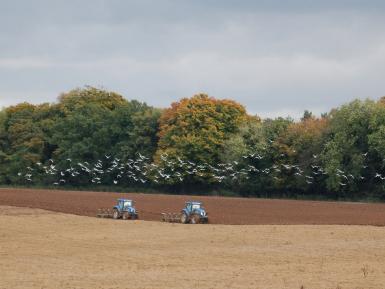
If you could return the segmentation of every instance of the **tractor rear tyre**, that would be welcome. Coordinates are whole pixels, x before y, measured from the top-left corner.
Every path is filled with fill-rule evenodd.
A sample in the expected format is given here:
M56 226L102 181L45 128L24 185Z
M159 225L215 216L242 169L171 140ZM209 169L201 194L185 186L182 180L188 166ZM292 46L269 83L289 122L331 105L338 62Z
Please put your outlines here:
M191 224L199 224L201 220L200 221L200 216L195 214L195 216L194 214L191 218Z
M124 220L128 220L130 216L128 212L124 212L122 216L123 221Z
M112 215L113 219L117 219L121 216L119 216L119 212L116 208L115 210L114 208L113 213Z
M182 213L180 219L181 223L184 224L188 223L188 216L184 213Z

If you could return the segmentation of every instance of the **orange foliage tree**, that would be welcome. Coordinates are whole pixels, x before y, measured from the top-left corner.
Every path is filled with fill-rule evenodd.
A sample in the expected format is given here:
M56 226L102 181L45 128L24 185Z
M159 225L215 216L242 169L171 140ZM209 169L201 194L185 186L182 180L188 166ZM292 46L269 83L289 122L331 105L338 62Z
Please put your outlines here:
M212 164L219 161L219 155L223 147L224 141L237 130L240 124L245 120L247 116L245 108L237 102L230 100L221 100L210 97L206 94L197 94L190 98L184 98L178 102L172 103L171 107L163 111L159 121L159 139L158 148L155 159L159 160L160 155L166 154L170 157L178 157L201 163L208 163Z

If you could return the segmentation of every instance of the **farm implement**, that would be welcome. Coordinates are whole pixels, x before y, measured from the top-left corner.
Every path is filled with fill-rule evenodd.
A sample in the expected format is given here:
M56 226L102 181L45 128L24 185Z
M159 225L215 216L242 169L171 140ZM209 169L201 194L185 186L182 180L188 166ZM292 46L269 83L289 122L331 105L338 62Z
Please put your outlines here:
M180 213L162 213L162 222L181 223L185 224L189 223L193 224L204 223L208 223L208 216L201 202L191 202L191 201L185 203L185 207L182 209Z
M138 218L138 213L133 204L135 203L131 200L125 199L118 199L116 204L112 209L106 208L102 208L98 210L97 217L104 218L110 218L117 219L121 218L124 220L131 219L133 220Z

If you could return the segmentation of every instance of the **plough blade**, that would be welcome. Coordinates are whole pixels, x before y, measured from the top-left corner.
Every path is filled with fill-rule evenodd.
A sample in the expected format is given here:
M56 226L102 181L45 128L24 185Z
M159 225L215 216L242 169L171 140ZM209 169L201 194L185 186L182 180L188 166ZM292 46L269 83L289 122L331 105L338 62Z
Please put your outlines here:
M102 218L112 218L113 213L111 209L105 208L100 208L102 209L98 209L97 217Z
M162 221L165 222L176 223L180 223L181 221L181 214L179 213L162 213Z

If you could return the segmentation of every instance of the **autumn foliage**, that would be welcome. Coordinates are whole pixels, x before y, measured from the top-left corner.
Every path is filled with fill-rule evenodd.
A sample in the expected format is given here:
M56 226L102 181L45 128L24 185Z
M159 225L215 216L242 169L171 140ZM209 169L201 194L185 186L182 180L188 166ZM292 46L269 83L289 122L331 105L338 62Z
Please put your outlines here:
M280 117L272 119L262 119L255 115L249 115L242 105L232 100L214 98L206 94L198 94L175 102L165 109L154 108L136 100L129 101L120 94L92 87L70 90L60 95L57 102L37 105L22 103L0 110L0 185L26 185L19 176L21 171L38 163L48 166L53 158L57 161L57 165L65 167L69 158L73 163L82 162L94 163L109 154L124 162L143 156L154 167L163 163L166 155L167 162L188 162L186 166L205 168L198 174L182 171L172 181L162 182L158 179L154 189L171 190L177 193L197 189L205 192L228 193L246 196L269 196L365 199L385 199L385 101L383 97L377 101L369 100L354 100L318 117L306 110L301 120ZM73 186L90 186L80 178L75 181ZM37 179L35 184L44 185L44 179ZM219 172L215 179L208 170ZM109 185L112 180L106 179L104 184ZM177 173L170 166L170 173ZM228 172L226 178L219 175ZM232 173L238 169L237 177Z
M185 98L172 104L170 108L164 110L159 120L159 139L157 155L165 154L183 157L193 161L213 163L219 161L219 154L223 149L224 141L233 133L237 131L239 126L246 118L246 112L243 106L231 100L219 100L204 94L199 94L189 98Z

